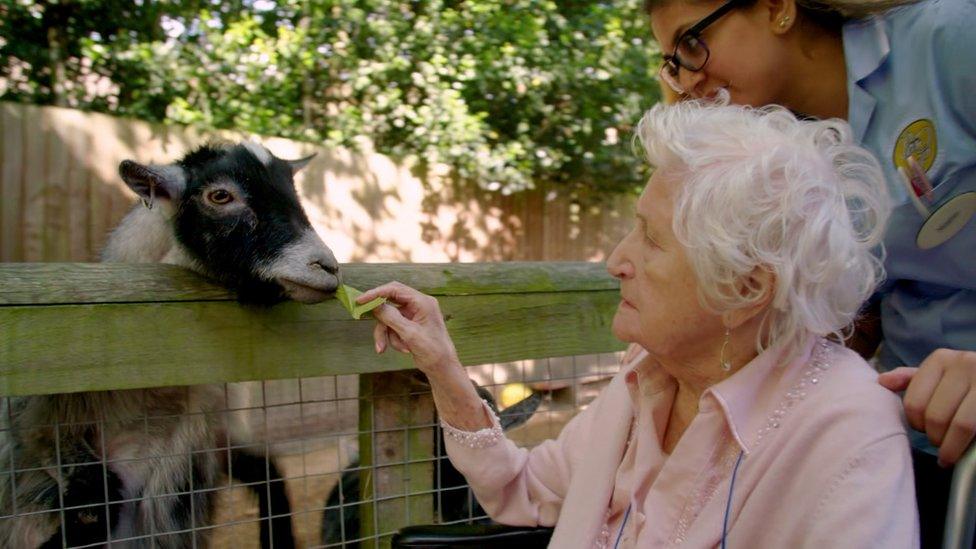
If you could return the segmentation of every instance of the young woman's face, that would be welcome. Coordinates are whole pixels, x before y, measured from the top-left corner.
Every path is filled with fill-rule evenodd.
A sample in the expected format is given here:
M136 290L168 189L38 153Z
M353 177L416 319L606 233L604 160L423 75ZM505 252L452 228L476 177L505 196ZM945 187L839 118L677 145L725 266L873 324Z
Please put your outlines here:
M697 73L680 67L676 79L685 93L694 98L710 98L723 88L727 90L733 103L756 106L780 102L784 85L789 82L784 43L779 32L781 19L776 8L760 0L750 5L733 8L705 28L698 37L709 51L708 61ZM651 11L651 26L653 34L665 55L672 55L677 41L683 33L724 4L724 0L709 2L689 2L681 0L669 0Z

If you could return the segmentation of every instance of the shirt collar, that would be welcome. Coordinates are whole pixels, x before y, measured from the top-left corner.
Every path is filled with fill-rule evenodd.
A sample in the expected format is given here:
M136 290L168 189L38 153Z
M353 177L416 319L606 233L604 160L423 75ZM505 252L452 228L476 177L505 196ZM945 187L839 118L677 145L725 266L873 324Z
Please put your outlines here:
M850 81L860 82L877 70L887 58L890 51L889 40L883 19L873 17L862 20L857 20L846 23L842 29L845 58Z
M785 346L774 346L764 351L729 378L712 386L703 393L699 405L699 413L717 407L724 416L733 437L747 455L755 443L759 430L768 420L770 414L783 398L801 369L810 359L815 342L820 338L808 337L806 342L788 363Z
M699 402L699 413L706 412L717 408L722 415L733 438L747 455L755 443L759 430L766 422L769 415L786 393L802 367L810 361L815 342L820 338L808 337L806 342L788 363L784 364L786 349L782 346L774 346L764 351L730 377L712 386L703 393ZM626 383L636 415L639 400L676 387L676 380L662 368L644 364L648 353L644 351L623 367Z

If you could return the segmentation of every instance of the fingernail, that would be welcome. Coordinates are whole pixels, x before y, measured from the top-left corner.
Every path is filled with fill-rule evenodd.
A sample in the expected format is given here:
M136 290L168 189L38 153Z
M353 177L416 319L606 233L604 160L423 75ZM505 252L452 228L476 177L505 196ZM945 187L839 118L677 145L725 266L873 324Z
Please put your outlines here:
M375 349L377 354L383 353L382 352L382 346L380 342L376 342L375 345Z
M938 466L942 468L947 468L949 465L944 461L940 458L937 461Z

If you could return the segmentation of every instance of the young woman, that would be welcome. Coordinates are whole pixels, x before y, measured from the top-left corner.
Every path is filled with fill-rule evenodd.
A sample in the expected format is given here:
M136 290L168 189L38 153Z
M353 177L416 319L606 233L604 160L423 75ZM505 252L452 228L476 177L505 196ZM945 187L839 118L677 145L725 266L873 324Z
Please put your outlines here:
M653 33L665 54L660 76L675 91L694 98L711 97L725 90L735 103L751 105L781 104L806 117L848 119L857 140L879 158L896 205L885 236L887 283L870 303L881 325L868 353L883 339L880 361L886 372L879 380L891 390L905 390L904 405L909 424L918 431L912 444L934 456L916 453L920 509L926 536L927 514L943 516L949 475L935 467L935 447L941 466L956 462L970 444L976 431L976 259L976 116L976 3L972 0L875 1L841 0L742 0L695 2L680 0L646 0ZM937 484L925 471L942 481L929 500L926 494ZM931 532L942 532L940 522ZM858 339L872 332L865 328Z

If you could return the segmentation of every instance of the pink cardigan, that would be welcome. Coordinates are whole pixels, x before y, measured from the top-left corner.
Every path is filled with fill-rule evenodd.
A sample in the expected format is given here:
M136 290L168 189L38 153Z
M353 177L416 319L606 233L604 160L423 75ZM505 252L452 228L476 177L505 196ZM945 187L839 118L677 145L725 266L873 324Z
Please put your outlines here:
M620 535L620 547L716 547L721 541L732 471L741 451L743 457L737 471L728 520L728 547L918 547L918 522L910 454L898 397L876 383L876 374L855 352L817 339L788 364L779 364L780 351L767 350L730 378L710 388L701 397L698 413L669 457L659 445L677 383L642 354L623 368L596 400L569 423L557 438L526 451L504 438L488 448L471 449L447 437L448 457L469 481L479 501L493 519L506 524L556 526L551 548L612 547Z

